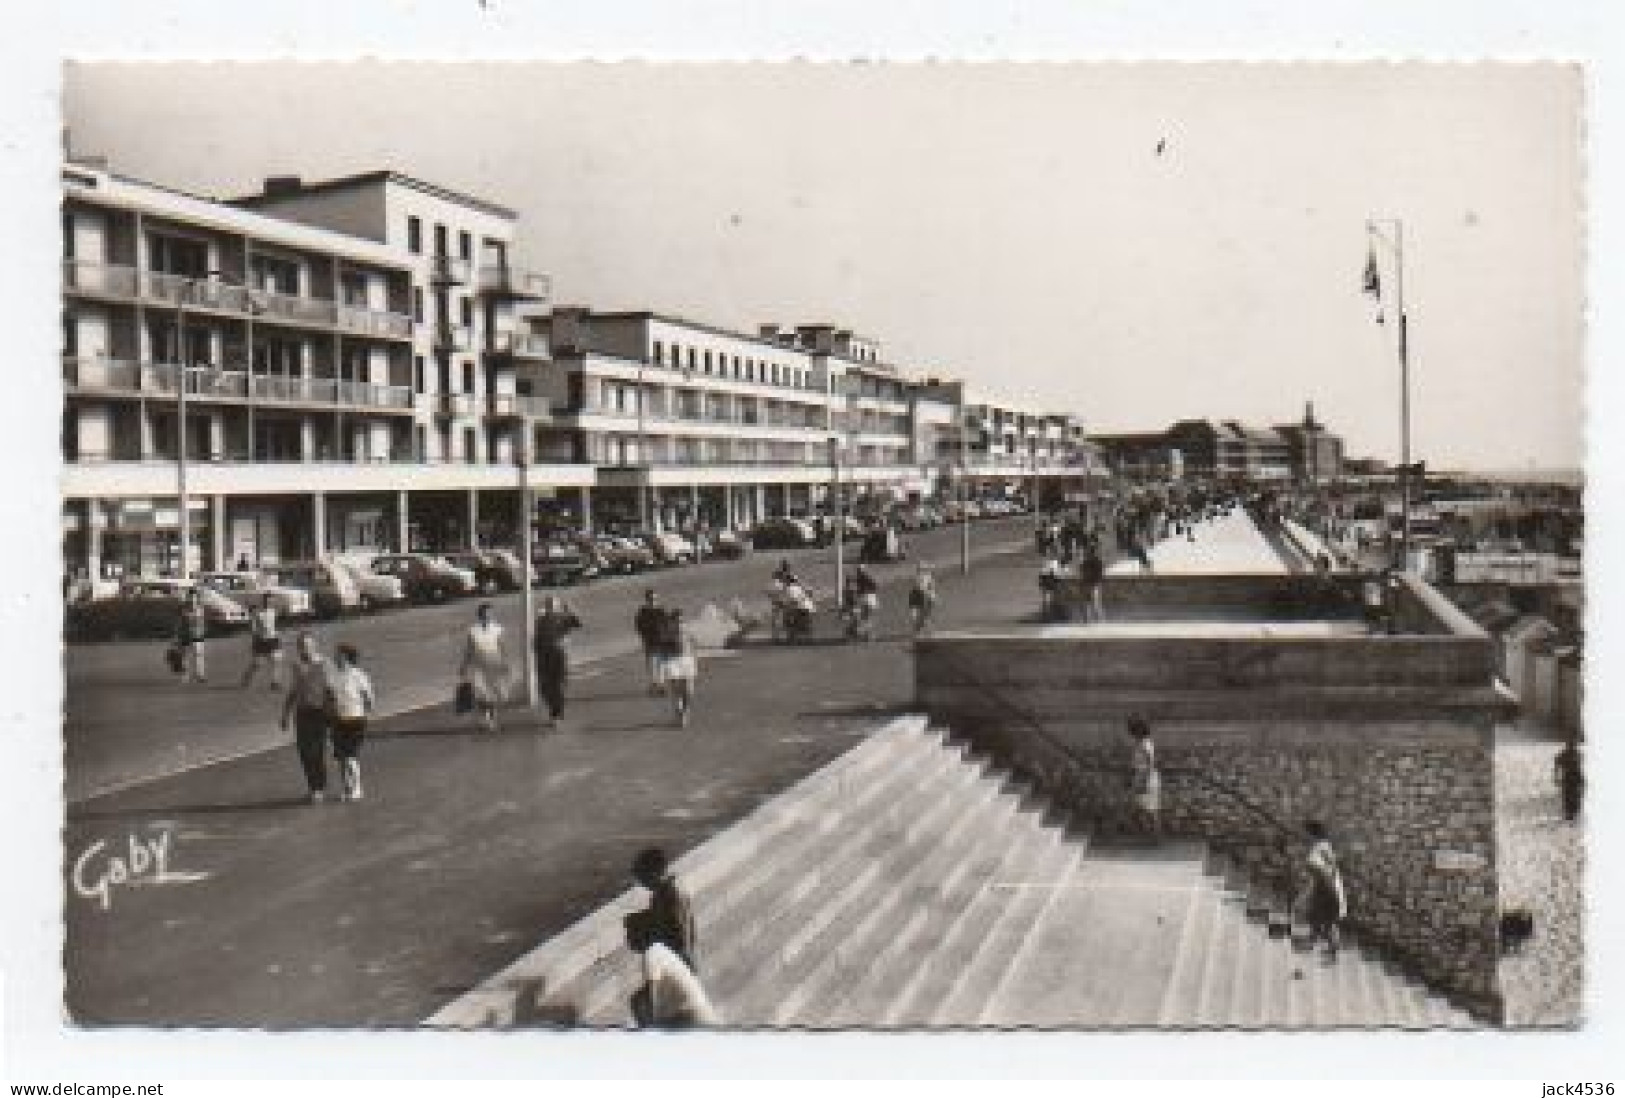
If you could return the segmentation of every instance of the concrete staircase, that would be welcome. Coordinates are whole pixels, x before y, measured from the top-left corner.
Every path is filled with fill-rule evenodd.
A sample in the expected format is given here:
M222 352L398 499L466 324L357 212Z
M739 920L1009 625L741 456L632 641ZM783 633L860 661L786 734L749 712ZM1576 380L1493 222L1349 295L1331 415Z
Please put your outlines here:
M1094 844L1052 816L1029 787L968 754L918 718L902 718L682 858L676 869L695 906L701 977L728 1026L831 1028L1016 1027L1469 1027L1477 1023L1358 948L1348 948L1334 965L1302 949L1286 923L1199 844L1168 843L1152 849ZM434 1027L515 1027L546 1022L611 1027L631 1024L628 1001L639 983L639 968L623 942L621 918L647 901L635 888L566 930L427 1020Z

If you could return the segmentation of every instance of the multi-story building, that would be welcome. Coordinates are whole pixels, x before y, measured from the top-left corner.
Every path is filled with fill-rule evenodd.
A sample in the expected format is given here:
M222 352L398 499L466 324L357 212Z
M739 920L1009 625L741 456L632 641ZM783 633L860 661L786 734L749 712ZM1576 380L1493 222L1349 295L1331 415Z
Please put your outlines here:
M1314 419L1311 405L1302 423L1268 428L1254 428L1233 420L1214 421L1199 419L1177 421L1164 431L1097 435L1096 439L1119 474L1159 478L1184 476L1252 481L1273 481L1329 479L1340 475L1343 465L1342 440Z
M545 413L545 406L520 400L527 356L545 362L512 319L514 303L533 291L509 277L463 275L474 308L436 288L437 256L401 246L391 222L407 235L423 215L397 210L402 198L459 205L404 177L383 174L311 187L307 208L286 180L276 196L230 205L119 176L94 163L71 163L63 169L64 521L68 568L96 575L178 571L180 478L185 472L193 568L272 562L322 553L469 543L480 529L515 528L518 499L516 425ZM424 316L432 301L435 320L471 320L486 342L462 356ZM512 215L480 221L466 201L468 230L500 246L512 235ZM529 471L537 484L590 484L591 469L558 465ZM185 447L177 443L181 373L185 373ZM506 270L504 251L485 247L484 267Z
M549 299L549 281L515 261L515 211L396 172L381 171L316 182L271 176L259 193L223 203L116 175L97 163L75 162L64 167L64 526L68 569L93 575L174 573L181 568L180 527L190 526L189 569L270 564L322 554L467 547L515 540L524 482L588 529L610 519L657 529L702 520L718 527L827 508L836 482L849 504L939 494L963 480L978 489L1089 474L1090 448L1075 417L1011 405L952 382L919 381L883 359L879 343L832 324L765 325L749 335L651 312L538 311Z

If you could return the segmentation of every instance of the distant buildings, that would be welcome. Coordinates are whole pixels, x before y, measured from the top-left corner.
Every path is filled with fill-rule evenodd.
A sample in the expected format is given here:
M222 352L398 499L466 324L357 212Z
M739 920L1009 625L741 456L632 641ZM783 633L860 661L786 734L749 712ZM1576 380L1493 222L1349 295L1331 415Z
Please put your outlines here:
M1311 403L1300 422L1270 427L1254 427L1232 420L1189 419L1176 422L1163 431L1093 435L1108 465L1119 475L1146 478L1191 478L1279 482L1310 482L1328 480L1342 475L1344 467L1343 440L1315 418Z

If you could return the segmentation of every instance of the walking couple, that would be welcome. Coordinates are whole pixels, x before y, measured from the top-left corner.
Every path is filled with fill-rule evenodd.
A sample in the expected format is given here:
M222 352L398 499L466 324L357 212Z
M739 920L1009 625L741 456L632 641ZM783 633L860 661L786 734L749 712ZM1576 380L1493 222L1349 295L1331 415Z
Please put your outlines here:
M281 729L294 731L296 748L307 784L309 802L318 804L326 799L327 775L326 758L329 746L339 769L344 801L359 801L363 795L359 757L368 718L376 708L376 695L370 678L360 665L359 651L349 644L338 645L332 662L322 655L312 634L304 631L297 636L291 679L281 716Z
M482 603L476 610L476 620L465 633L458 669L457 708L460 712L474 711L482 729L493 732L498 729L498 713L510 694L515 677L505 644L503 627L494 620L490 603ZM556 724L564 714L569 668L568 640L583 623L557 596L548 596L535 620L532 652L539 690L548 707L550 723Z
M634 617L634 629L640 639L648 666L651 694L664 694L670 699L678 726L686 727L690 719L696 688L698 664L693 636L685 626L681 609L661 605L657 592L647 588L643 603Z

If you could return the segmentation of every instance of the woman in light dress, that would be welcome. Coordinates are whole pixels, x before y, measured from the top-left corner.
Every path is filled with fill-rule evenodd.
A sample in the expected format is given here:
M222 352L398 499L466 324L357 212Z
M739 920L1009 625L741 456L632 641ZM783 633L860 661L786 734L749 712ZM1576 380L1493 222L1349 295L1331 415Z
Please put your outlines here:
M1335 960L1340 946L1340 925L1347 915L1347 901L1336 853L1321 822L1312 819L1304 825L1309 847L1304 863L1305 884L1295 906L1301 911L1309 927L1311 948L1315 941L1325 941L1328 960Z
M1153 840L1160 834L1160 775L1157 769L1155 747L1148 723L1141 717L1130 717L1127 723L1127 730L1132 742L1129 776L1129 785L1138 830Z
M460 681L468 684L471 690L474 710L481 725L487 731L496 731L498 726L497 711L504 702L511 686L513 674L503 640L503 627L492 619L490 603L482 603L477 609L476 620L466 633L458 672Z

